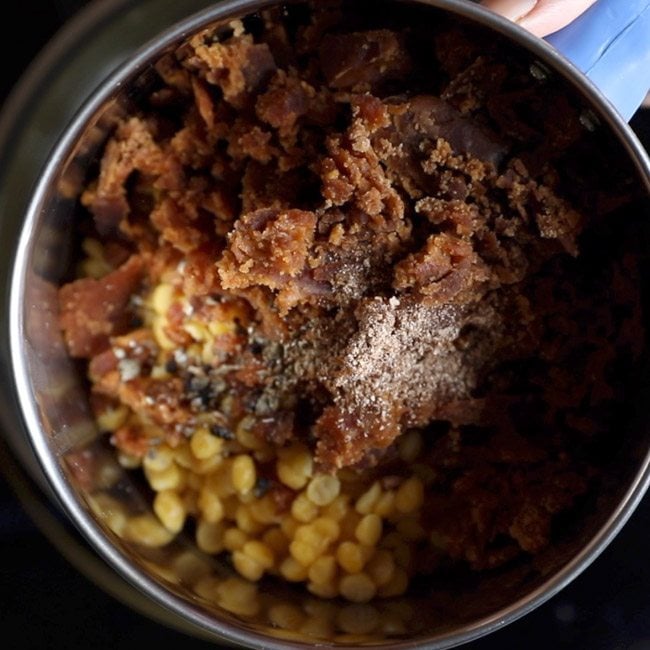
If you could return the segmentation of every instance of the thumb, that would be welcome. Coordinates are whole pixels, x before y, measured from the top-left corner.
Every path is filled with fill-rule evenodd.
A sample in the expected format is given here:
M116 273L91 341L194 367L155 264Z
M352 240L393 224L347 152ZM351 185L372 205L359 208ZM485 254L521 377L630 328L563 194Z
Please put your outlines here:
M544 37L564 27L570 23L592 5L597 0L483 0L482 4L497 13L517 23L537 36Z

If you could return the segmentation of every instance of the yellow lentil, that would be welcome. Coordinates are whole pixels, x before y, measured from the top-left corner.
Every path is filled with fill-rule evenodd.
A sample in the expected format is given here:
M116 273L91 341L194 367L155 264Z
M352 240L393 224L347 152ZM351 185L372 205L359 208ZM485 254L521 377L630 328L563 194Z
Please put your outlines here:
M129 410L124 406L121 405L115 408L106 408L97 418L97 425L101 431L114 431L125 423L129 415Z
M284 533L279 527L273 527L266 531L262 536L262 541L270 547L276 557L282 557L288 554L289 550L289 540Z
M281 517L277 512L276 504L273 498L270 494L264 495L264 497L252 500L249 506L250 513L253 518L260 523L269 525L270 524L279 523Z
M242 503L238 507L236 511L235 518L236 524L238 529L250 535L256 535L263 531L266 525L260 523L253 517L249 508L247 505Z
M379 613L376 608L371 605L365 604L353 604L341 608L337 620L338 625L341 630L346 633L362 635L371 633L379 626L381 621Z
M255 585L238 578L229 578L218 584L216 588L218 603L225 609L237 615L252 617L258 613L260 606L257 589Z
M422 450L422 436L420 432L416 430L412 430L403 434L398 440L398 452L402 460L407 463L413 463L419 456Z
M211 490L206 486L200 490L197 501L197 505L203 519L209 522L214 523L221 521L224 517L224 508L223 503L219 497Z
M169 449L170 459L177 463L181 467L187 469L191 469L196 459L192 454L190 446L187 444L182 444L172 450L164 445L151 449L147 455L151 455L153 453L158 454L165 451L165 449ZM164 467L159 468L164 470ZM153 469L158 469L154 467Z
M391 613L383 613L381 619L380 631L387 636L403 636L407 631L404 621L396 615Z
M299 627L299 631L304 635L318 639L330 639L333 635L334 632L332 623L326 619L315 616L311 616Z
M359 522L355 530L355 536L360 543L369 546L375 546L381 537L382 531L382 520L377 514L371 513L364 516Z
M351 541L344 541L336 548L336 559L342 569L351 574L359 573L363 570L366 559L365 555L360 545Z
M379 588L378 592L380 596L385 598L399 596L403 595L407 589L409 580L408 575L402 568L396 567L393 575L390 581L386 584L380 587Z
M264 575L264 567L254 558L247 554L242 550L237 550L232 553L232 561L235 568L240 575L248 580L255 582L259 580Z
M320 517L315 520L311 524L321 538L328 544L336 540L340 534L340 527L337 521L334 520L327 517Z
M230 551L240 550L248 540L248 535L240 529L235 527L228 527L223 534L223 543L225 548Z
M299 490L304 487L311 476L313 468L313 460L310 452L306 446L300 443L295 443L290 446L279 450L276 468L278 477L282 483L293 489Z
M181 498L177 492L167 490L156 493L153 503L153 509L157 517L167 530L173 533L178 533L184 526L186 515L185 507Z
M253 450L252 454L254 458L257 462L262 464L269 463L275 460L276 455L274 450L270 446L262 449Z
M337 563L335 557L331 555L322 555L315 560L309 568L308 577L311 582L321 585L328 584L334 585L337 572Z
M184 324L183 328L195 341L202 342L206 340L208 335L208 329L203 324L196 322L191 321Z
M191 472L186 472L185 483L186 487L194 491L200 491L207 482L207 478L205 476Z
M395 571L395 562L391 553L384 549L378 549L369 561L366 567L366 571L370 576L375 584L379 587L389 583L392 578Z
M104 493L98 493L88 498L88 503L91 509L106 525L109 529L119 537L123 537L128 519L124 507L119 501Z
M122 477L122 470L119 465L111 460L106 459L106 462L98 462L96 467L94 480L95 480L94 486L99 489L104 490L109 490L117 484Z
M341 494L329 504L321 510L322 514L327 517L336 521L340 522L348 511L350 510L349 499L349 495Z
M211 569L210 563L197 553L189 550L180 553L174 559L171 566L174 574L177 575L179 582L186 585L194 584L200 579L209 574Z
M307 585L307 589L313 594L321 598L336 598L339 594L338 590L336 585L325 584L321 584L310 582Z
M303 491L292 501L291 512L292 516L298 521L305 523L311 522L318 516L319 512L318 506L311 500L307 496Z
M377 481L372 484L370 488L357 499L355 506L357 512L363 515L370 513L380 497L382 492L381 486L378 481Z
M395 507L399 512L407 514L412 513L419 509L422 505L424 497L424 487L422 481L416 477L412 477L401 484L396 493L395 500Z
M173 351L176 347L176 344L168 337L165 330L166 326L166 319L163 317L157 317L152 321L151 329L155 340L159 347L165 350Z
M251 455L242 454L235 457L232 463L231 474L233 486L238 493L245 494L249 492L255 485L257 478L255 465Z
M85 238L82 243L82 248L87 257L80 263L80 275L87 276L98 279L106 275L114 269L107 261L104 254L104 246L98 241L91 238Z
M205 460L221 452L223 445L223 440L212 434L205 427L200 427L195 431L190 440L190 447L193 454L198 460Z
M167 544L173 539L174 535L161 524L156 517L149 513L129 517L124 530L124 537L128 540L144 546L155 548L161 547Z
M208 322L207 327L208 330L213 337L217 337L236 332L236 325L233 321L229 320L216 320Z
M386 519L391 517L395 510L395 492L391 490L384 491L374 505L373 512L381 517Z
M192 588L194 593L201 598L210 602L216 602L218 598L217 588L222 581L211 573L198 579Z
M176 463L172 463L164 469L158 470L148 469L145 465L144 472L148 482L152 489L156 491L171 490L181 490L183 483L183 471Z
M299 563L305 567L309 567L319 556L321 552L318 546L309 543L295 538L290 544L289 549L292 557Z
M151 307L158 315L165 315L173 303L175 291L174 287L170 284L164 283L160 283L155 287L150 296L150 301Z
M225 459L215 470L207 475L206 480L206 487L212 491L223 500L232 495L236 494L236 490L233 484L232 475L232 463L231 459Z
M313 477L309 483L306 490L306 496L311 502L317 506L326 506L336 499L340 491L340 482L336 476L325 474L321 474Z
M311 616L332 622L338 613L339 608L334 604L317 599L307 599L304 603L303 607L306 613Z
M294 518L290 515L286 515L281 521L280 526L282 530L288 538L294 538L296 530L300 527L301 523Z
M289 556L283 560L279 567L280 574L287 580L291 582L299 582L304 581L307 577L307 567L299 562L291 556Z
M245 554L254 559L265 569L270 569L274 566L275 560L273 550L266 544L258 540L250 540L243 545L242 550Z
M154 574L173 584L179 582L178 576L174 572L171 567L163 566L155 562L144 560L143 563L146 568Z
M366 573L355 573L357 574L343 576L340 581L339 588L341 595L348 600L359 603L365 603L371 600L375 595L377 590L375 585L371 578Z
M119 451L117 455L118 464L122 467L126 469L136 469L140 467L142 463L142 459L141 457L129 454L123 451Z
M265 450L266 444L259 436L254 433L253 428L256 420L251 416L245 416L239 423L236 429L235 433L237 441L245 448L251 450Z
M220 466L223 462L223 456L219 454L215 454L204 459L195 458L193 454L189 453L191 458L188 469L192 472L199 475L207 475L213 473L219 465Z
M306 617L304 613L297 607L287 603L279 603L268 608L268 618L270 623L277 627L290 630L298 630L304 624Z
M198 548L206 553L213 554L219 553L226 548L225 541L225 526L221 523L211 523L200 519L196 527L195 537Z
M306 543L315 547L318 547L324 544L324 540L314 525L310 524L302 524L295 530L294 539L298 541Z

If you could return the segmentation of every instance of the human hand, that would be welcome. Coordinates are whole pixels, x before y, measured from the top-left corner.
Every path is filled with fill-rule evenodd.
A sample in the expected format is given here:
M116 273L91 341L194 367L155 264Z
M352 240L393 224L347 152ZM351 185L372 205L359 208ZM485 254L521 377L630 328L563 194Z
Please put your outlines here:
M650 87L650 0L480 0L483 6L503 16L545 40L586 75L617 109L624 119L629 120L641 105Z
M482 4L497 13L517 23L537 36L544 37L559 30L567 25L589 8L597 0L483 0Z

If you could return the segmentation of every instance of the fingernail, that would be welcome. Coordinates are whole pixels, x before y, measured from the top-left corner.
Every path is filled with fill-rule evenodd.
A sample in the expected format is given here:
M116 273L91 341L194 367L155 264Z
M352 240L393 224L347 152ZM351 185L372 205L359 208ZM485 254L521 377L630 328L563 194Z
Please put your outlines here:
M513 21L518 21L531 12L537 4L537 0L484 0L483 5L489 9Z

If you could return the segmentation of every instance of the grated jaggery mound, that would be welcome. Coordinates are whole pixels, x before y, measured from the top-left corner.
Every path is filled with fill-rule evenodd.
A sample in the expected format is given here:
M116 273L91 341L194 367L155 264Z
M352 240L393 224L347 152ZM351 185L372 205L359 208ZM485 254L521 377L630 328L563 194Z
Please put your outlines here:
M97 178L90 179L81 198L98 236L129 251L128 260L100 279L75 279L61 288L61 324L71 355L88 361L92 391L99 404L125 405L156 426L171 446L205 423L225 436L244 415L256 418L253 434L280 450L296 440L309 446L320 472L347 469L394 475L396 447L404 433L419 430L425 442L421 463L430 479L424 519L432 522L449 556L479 568L492 568L523 552L536 553L550 541L553 518L585 494L598 472L584 451L607 431L624 388L607 382L619 360L638 357L639 306L635 299L635 259L605 260L581 247L583 233L605 216L572 197L561 174L564 159L584 135L577 108L560 91L507 64L496 45L441 22L432 32L418 26L351 29L336 22L337 12L326 8L296 26L272 11L261 13L252 33L238 20L227 31L206 30L160 62L158 87L118 127L106 146ZM142 322L130 327L139 302L161 284L172 287L176 297L165 306L163 331L152 334ZM129 423L112 436L114 446L140 457L156 443L143 427ZM534 120L518 109L523 105L561 107L561 115L542 109ZM221 331L219 324L233 315L238 326ZM155 359L163 358L164 376L154 376ZM193 351L199 339L205 347L198 362ZM591 274L595 258L603 268Z

